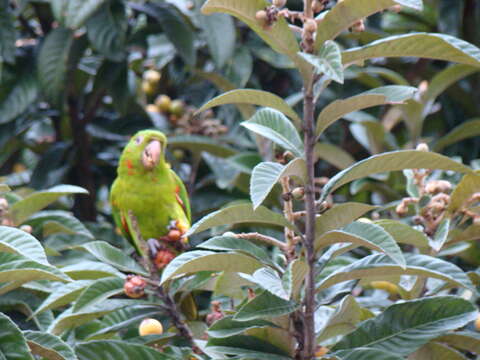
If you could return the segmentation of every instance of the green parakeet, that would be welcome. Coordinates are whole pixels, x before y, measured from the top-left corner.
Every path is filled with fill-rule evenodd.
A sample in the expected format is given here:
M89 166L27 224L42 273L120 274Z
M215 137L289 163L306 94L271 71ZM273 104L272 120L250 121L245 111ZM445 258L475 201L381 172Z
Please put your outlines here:
M168 138L163 133L153 130L145 130L139 132L132 137L122 152L117 171L117 176L111 188L110 199L114 219L118 227L123 234L132 244L139 254L143 255L143 251L134 233L129 212L137 219L139 231L144 239L148 241L150 255L159 270L165 267L184 247L187 240L183 235L190 227L191 217L189 200L184 184L166 161L164 156Z

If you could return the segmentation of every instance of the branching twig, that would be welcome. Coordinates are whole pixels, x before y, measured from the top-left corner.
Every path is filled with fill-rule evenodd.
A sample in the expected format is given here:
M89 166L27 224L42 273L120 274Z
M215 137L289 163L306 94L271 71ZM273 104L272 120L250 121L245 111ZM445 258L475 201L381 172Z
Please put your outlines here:
M256 240L264 243L268 245L277 247L281 249L282 251L286 251L287 249L287 244L280 241L272 237L268 236L258 233L254 232L256 233L242 233L233 235L237 238L249 240Z

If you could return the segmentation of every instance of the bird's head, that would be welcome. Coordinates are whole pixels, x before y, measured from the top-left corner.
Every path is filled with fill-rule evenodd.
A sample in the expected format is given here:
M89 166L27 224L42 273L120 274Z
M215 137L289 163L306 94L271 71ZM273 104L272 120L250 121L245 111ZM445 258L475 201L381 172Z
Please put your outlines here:
M154 130L144 130L138 132L132 137L123 151L120 161L119 168L128 173L133 174L136 172L148 172L163 166L165 165L165 158L164 153L167 143L167 138L162 132Z

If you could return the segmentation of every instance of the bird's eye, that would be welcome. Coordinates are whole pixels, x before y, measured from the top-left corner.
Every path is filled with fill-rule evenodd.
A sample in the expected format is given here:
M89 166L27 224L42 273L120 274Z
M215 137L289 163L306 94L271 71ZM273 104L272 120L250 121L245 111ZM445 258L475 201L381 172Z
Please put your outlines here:
M141 136L139 136L135 138L135 144L138 145L142 143L143 137Z

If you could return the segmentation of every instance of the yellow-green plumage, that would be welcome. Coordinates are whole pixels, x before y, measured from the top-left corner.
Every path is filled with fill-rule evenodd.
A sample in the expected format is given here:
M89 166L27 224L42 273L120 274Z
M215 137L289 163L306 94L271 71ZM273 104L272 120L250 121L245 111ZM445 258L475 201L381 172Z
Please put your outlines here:
M167 140L163 133L153 130L145 130L139 132L132 137L122 153L117 171L117 177L112 186L110 198L114 220L123 233L139 252L141 251L135 241L128 219L128 214L130 210L137 220L140 232L144 239L158 239L167 234L169 225L172 221L177 221L185 231L190 225L190 205L185 187L181 180L171 169L164 156ZM145 165L146 160L148 164L148 149L157 141L161 144L158 162L151 164L151 168Z

